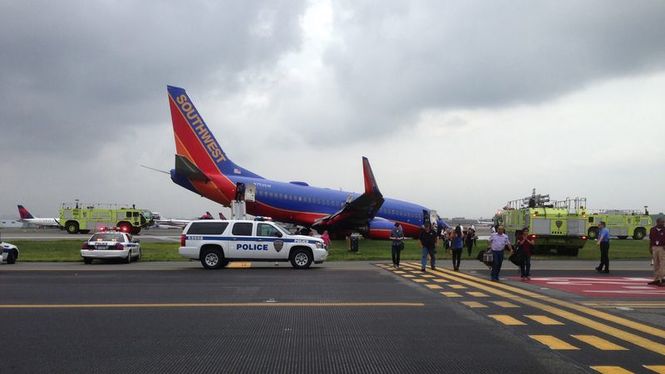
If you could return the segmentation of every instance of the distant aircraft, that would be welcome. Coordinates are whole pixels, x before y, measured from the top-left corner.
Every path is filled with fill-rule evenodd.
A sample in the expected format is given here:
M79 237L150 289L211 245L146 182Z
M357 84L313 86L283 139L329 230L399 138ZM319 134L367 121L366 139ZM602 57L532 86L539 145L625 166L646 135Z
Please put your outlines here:
M417 204L383 197L379 189L367 158L363 157L364 193L360 194L310 186L304 182L282 182L266 179L235 164L226 155L183 88L167 86L168 94L176 147L175 166L170 172L173 182L195 193L228 207L238 191L245 187L253 197L246 202L248 213L257 216L268 216L277 221L291 223L313 228L320 232L327 230L333 233L347 233L357 231L370 238L387 239L396 221L404 227L405 236L416 237L425 221L429 221L441 227L447 226L435 211Z
M175 227L184 228L188 224L194 220L199 220L212 219L214 218L210 212L206 210L205 214L204 214L197 218L191 219L181 219L161 218L154 219L155 226L170 227ZM224 216L220 213L220 218ZM223 217L219 219L224 219Z
M58 219L54 218L37 218L32 215L23 205L17 205L21 222L22 222L42 227L48 226L49 227L60 227Z

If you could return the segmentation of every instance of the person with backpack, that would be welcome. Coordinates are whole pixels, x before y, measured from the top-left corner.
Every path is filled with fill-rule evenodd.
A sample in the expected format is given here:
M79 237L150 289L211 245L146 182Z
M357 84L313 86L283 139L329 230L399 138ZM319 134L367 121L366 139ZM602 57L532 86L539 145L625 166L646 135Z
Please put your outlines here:
M469 256L471 256L473 247L476 243L477 237L475 234L475 229L472 225L468 230L465 236L465 245L467 249L468 255Z
M393 268L399 268L400 262L400 254L404 247L404 242L403 244L404 236L403 229L400 224L396 222L391 232L390 237L392 241L391 252L392 256Z

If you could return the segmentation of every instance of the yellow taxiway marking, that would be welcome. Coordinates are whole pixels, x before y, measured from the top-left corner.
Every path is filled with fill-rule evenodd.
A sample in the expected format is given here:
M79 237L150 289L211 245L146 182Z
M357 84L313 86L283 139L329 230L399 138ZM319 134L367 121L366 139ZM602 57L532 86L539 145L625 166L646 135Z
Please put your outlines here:
M420 277L424 278L435 278L435 276L430 274L425 274Z
M604 322L597 320L599 319L616 323L654 336L665 337L665 330L659 329L590 308L532 292L497 282L492 282L465 274L438 270L437 272L448 279L469 285L486 291L495 295L509 299L513 301L536 308L628 342L648 350L665 356L665 345L624 330L613 327ZM592 319L579 314L524 297L525 296L547 302L590 315L597 319ZM506 290L514 292L514 293L507 292Z
M439 283L448 283L448 281L444 279L436 278L437 279L433 279L434 282Z
M454 289L466 289L467 287L463 285L457 284L450 284L449 286Z
M601 350L609 351L628 350L628 349L596 336L590 335L571 335L572 337L595 347Z
M404 275L403 276L403 277L408 278L414 278L415 276L416 275L406 274Z
M491 302L498 306L505 308L519 308L519 306L509 302L505 301L495 301Z
M260 307L421 307L425 305L424 303L391 302L332 302L328 303L324 302L319 303L303 302L271 302L253 303L248 303L143 303L93 304L0 304L0 309L85 309L108 308L211 308Z
M490 296L482 292L476 291L470 291L466 293L468 294L468 295L476 297L488 297Z
M504 324L504 325L515 326L520 325L524 325L526 324L508 315L490 315L488 316Z
M442 287L438 285L434 284L426 284L425 286L429 288L430 289L442 289Z
M591 370L592 369L602 374L633 374L633 372L618 366L591 366Z
M549 317L542 315L526 315L524 316L539 323L543 325L563 325L565 324L561 322L553 319Z
M462 297L461 295L455 292L450 292L444 291L439 293L447 297Z
M407 272L400 270L398 270L393 272L396 274L404 274Z
M643 365L643 367L656 373L661 374L665 374L665 365Z
M568 343L553 336L549 335L528 335L533 339L547 346L553 350L578 350L580 349Z
M228 268L251 268L251 262L231 262L225 267Z
M428 281L424 279L412 279L414 282L419 283L427 283Z
M462 301L461 303L471 308L487 308L487 306L479 302L473 301Z

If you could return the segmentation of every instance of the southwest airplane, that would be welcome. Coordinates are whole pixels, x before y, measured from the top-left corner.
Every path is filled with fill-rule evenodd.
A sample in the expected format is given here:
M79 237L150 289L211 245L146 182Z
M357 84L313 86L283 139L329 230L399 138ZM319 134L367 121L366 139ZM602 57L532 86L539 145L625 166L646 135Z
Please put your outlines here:
M43 226L48 226L59 227L60 225L56 218L38 218L33 216L25 207L21 205L17 205L19 213L20 219L19 221L30 224L42 227Z
M378 239L388 239L395 222L400 222L407 237L417 237L426 219L441 228L447 226L435 212L420 205L383 197L378 187L367 158L363 157L363 167L365 192L361 194L309 186L306 182L282 182L266 179L233 163L227 156L209 129L184 89L167 85L168 96L175 140L175 168L169 171L173 182L191 191L228 207L236 196L237 187L240 182L255 193L254 201L246 201L247 213L256 216L268 216L277 221L291 223L313 228L320 232L327 230L332 234L345 234L356 231L367 237Z

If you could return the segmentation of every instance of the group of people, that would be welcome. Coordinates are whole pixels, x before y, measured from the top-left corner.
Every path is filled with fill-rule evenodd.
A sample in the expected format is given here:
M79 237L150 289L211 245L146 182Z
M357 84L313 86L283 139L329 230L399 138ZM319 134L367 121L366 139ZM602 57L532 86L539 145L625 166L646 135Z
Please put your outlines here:
M463 249L466 247L470 256L477 239L475 232L471 227L465 232L459 224L453 229L444 230L438 234L432 227L430 223L425 223L419 237L421 248L421 271L426 272L428 257L432 271L436 269L436 250L438 239L442 238L444 249L450 249L452 253L452 263L454 271L459 271ZM498 281L506 249L517 254L521 280L531 280L531 258L534 252L535 240L526 227L518 233L514 246L502 225L490 234L488 251L492 254L491 281ZM656 224L649 232L649 249L652 256L654 272L654 280L647 284L665 288L665 222L664 218L658 218ZM595 269L600 273L609 273L609 260L610 234L605 222L600 222L596 243L600 250L600 263ZM404 231L399 223L395 223L390 235L392 242L392 260L394 268L399 268L401 252L404 248Z

